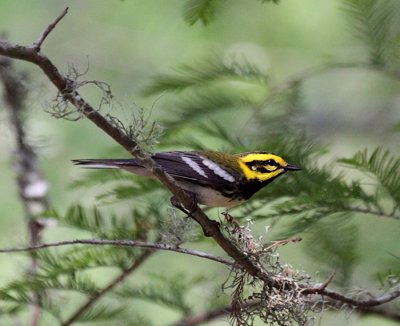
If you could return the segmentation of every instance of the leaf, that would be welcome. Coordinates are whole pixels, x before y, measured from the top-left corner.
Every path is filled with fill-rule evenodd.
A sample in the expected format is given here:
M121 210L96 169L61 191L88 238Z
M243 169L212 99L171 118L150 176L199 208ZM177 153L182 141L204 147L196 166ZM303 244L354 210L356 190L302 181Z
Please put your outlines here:
M111 320L118 317L126 308L124 305L119 304L119 306L117 307L113 307L109 305L102 304L99 304L92 306L84 311L78 318L77 321L82 323L85 322L102 321Z
M397 122L394 127L393 130L393 131L398 132L400 132L400 122Z
M32 303L31 293L32 289L37 290L44 289L43 283L38 280L29 276L24 279L16 281L10 283L0 290L0 300L9 303L15 303L15 305L11 304L4 308L5 310L12 309L10 312L15 311L22 310ZM39 301L37 303L40 307L42 309L50 314L58 320L60 320L60 305L55 302L54 298L50 298L45 295L39 297Z
M306 252L311 256L313 260L322 264L327 277L334 270L336 274L333 280L336 284L342 287L346 287L350 285L352 273L359 259L357 252L358 232L358 228L355 224L349 223L349 216L344 216L340 218L331 216L329 220L325 219L315 224L310 234L306 239Z
M385 65L385 52L388 41L391 37L391 24L393 19L394 7L390 1L372 0L342 0L344 12L345 10L351 19L352 25L357 36L363 39L370 48L370 63L377 65Z
M74 205L69 208L65 214L61 214L55 211L49 211L46 215L55 217L64 225L87 231L97 235L101 238L112 239L120 238L131 239L136 239L139 234L143 238L150 229L158 227L160 222L160 214L163 214L159 209L159 205L150 200L147 207L141 210L136 209L132 210L131 214L124 217L111 215L103 214L98 208L86 209L79 205Z
M191 309L189 305L185 301L185 297L191 288L202 283L206 280L204 276L189 277L181 273L178 273L172 276L167 276L163 274L150 274L152 279L150 284L138 286L129 286L119 287L114 293L124 298L138 298L163 305L180 311L184 314L190 313Z
M388 151L378 146L369 156L367 149L358 152L351 158L341 159L338 161L346 164L351 167L371 174L375 176L377 180L394 202L395 208L397 210L400 206L400 158L393 155Z
M0 316L5 317L5 315L13 316L16 315L26 308L24 305L18 304L11 304L13 305L8 305L1 307L0 308Z
M162 287L149 285L143 286L130 287L125 284L124 288L115 292L119 296L125 298L133 298L140 299L159 304L175 309L184 313L190 312L190 307L183 301L182 293L178 292L172 292L167 289Z
M188 0L184 7L184 19L189 25L193 25L199 20L205 25L209 24L215 17L217 12L220 11L220 6L221 8L223 4L230 3L225 0ZM271 2L275 4L278 4L280 0L261 0L262 3Z
M210 115L215 116L229 109L246 109L250 106L259 105L269 91L268 84L268 76L262 73L256 65L250 63L245 59L237 60L233 58L226 58L220 55L214 55L190 65L182 65L177 68L175 73L162 75L154 78L152 84L148 86L145 92L149 95L164 92L180 92L179 97L175 96L165 105L170 113L169 118L165 123L168 130L174 130L178 127L186 127L189 122L197 122L201 119L209 119Z
M114 203L120 200L131 200L142 196L146 196L156 191L160 191L160 184L156 180L141 178L135 180L135 181L127 185L117 185L111 190L105 193L98 195L97 198L99 200L105 200L108 202Z
M138 179L135 175L127 173L124 171L116 169L97 169L99 170L94 170L87 173L82 177L78 180L74 180L70 185L70 188L73 189L85 187L95 187L99 185L99 184L103 184L107 182L116 181L135 181Z
M268 76L262 73L255 65L250 63L246 59L242 59L240 63L236 60L226 60L221 54L215 54L200 60L198 60L190 64L183 64L174 69L173 73L159 75L154 78L152 83L143 91L147 95L152 95L164 92L181 92L190 88L199 87L203 87L213 82L220 80L233 80L245 82L256 81L263 83L267 83Z
M252 103L252 100L239 92L235 93L230 90L215 88L208 88L185 96L175 100L173 105L176 109L175 110L177 117L167 123L171 127L175 127L181 124L187 125L190 122L198 121L201 119L208 119L212 116L215 116L224 111L231 109L238 111L242 108L246 107Z
M62 275L73 275L75 272L96 267L100 267L117 266L123 268L128 266L131 262L138 250L133 248L116 248L112 246L101 246L97 247L93 246L77 246L70 249L60 252L41 251L38 256L41 264L40 271L40 275L50 279Z
M190 25L194 25L197 21L201 21L205 25L211 22L214 18L216 14L219 3L222 0L187 0L184 6L183 11L184 20Z

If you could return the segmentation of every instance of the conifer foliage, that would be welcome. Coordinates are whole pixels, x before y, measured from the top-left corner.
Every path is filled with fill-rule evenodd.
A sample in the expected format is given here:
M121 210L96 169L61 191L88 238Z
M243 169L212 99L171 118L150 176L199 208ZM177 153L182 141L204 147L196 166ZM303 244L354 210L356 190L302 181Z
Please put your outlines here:
M223 235L265 273L265 278L252 275L231 258L208 254L218 252L216 243L203 235L197 223L169 205L170 192L154 180L141 178L119 171L90 171L71 183L71 191L91 191L96 195L95 204L75 203L65 210L51 206L42 217L45 239L51 239L52 232L63 230L77 238L89 241L93 239L137 241L138 246L127 246L74 244L33 250L31 256L37 266L34 272L21 274L0 289L0 315L11 323L23 321L32 305L39 307L43 325L70 325L78 323L129 325L146 325L159 324L152 314L141 308L146 303L172 312L177 321L175 325L196 325L219 317L238 325L251 325L259 320L272 325L305 325L313 322L328 308L357 306L348 300L328 300L317 295L327 288L344 289L344 295L368 301L368 292L379 288L390 293L400 293L400 278L398 247L387 256L387 264L376 267L372 275L362 275L363 280L369 280L370 287L356 294L354 288L363 288L363 283L358 283L359 264L364 260L361 239L364 220L393 224L397 229L400 222L400 157L398 152L382 146L363 149L345 157L338 157L323 139L316 140L301 122L307 112L303 94L308 79L339 67L372 70L399 82L400 48L400 26L395 17L400 17L400 7L395 1L371 0L342 0L342 9L348 20L350 30L364 46L367 60L354 62L353 58L343 58L338 62L329 61L314 72L297 75L282 84L248 59L226 55L223 51L182 64L172 71L155 76L144 88L143 95L150 97L165 94L164 106L170 117L153 124L142 111L132 118L132 126L126 126L109 112L106 121L147 151L184 148L209 150L205 138L213 141L217 149L233 153L263 149L284 154L286 160L302 167L303 171L284 178L261 191L249 202L222 215L216 210L206 211L211 218L219 221ZM190 26L199 21L206 25L218 19L229 2L221 0L187 0L183 6L183 18ZM279 256L282 246L296 246L300 235L303 239L301 252L318 266L319 278ZM361 306L362 313L376 313L388 318L398 319L400 314ZM221 263L211 275L207 269L209 256L215 264ZM185 263L185 249L197 258ZM160 251L146 248L145 243L158 244ZM201 306L194 300L203 289ZM273 6L279 2L272 0L258 5ZM148 263L155 271L142 273ZM73 113L83 116L82 112L72 106ZM54 228L46 227L54 221L58 225ZM61 94L60 101L70 100ZM173 255L162 250L177 251ZM337 273L333 278L329 276L333 270ZM189 270L195 262L195 272ZM264 233L265 225L271 229Z

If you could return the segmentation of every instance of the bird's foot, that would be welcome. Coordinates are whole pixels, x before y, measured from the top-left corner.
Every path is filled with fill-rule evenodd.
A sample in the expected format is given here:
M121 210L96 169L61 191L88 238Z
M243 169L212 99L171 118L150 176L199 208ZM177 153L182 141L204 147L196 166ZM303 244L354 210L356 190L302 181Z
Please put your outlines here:
M189 209L186 209L181 203L178 198L174 196L170 198L170 201L172 205L173 206L181 211L189 217L193 218L195 221L199 223L202 228L203 232L206 237L210 237L212 236L196 219L193 215L197 208L197 204L196 195L190 192L186 193L189 194L192 199L192 203ZM220 223L216 221L212 220L211 221L211 222L217 224L217 227L220 227Z
M195 211L197 208L197 199L195 194L191 192L185 192L190 196L191 200L191 203L189 209L185 208L180 201L176 196L172 196L170 199L171 205L178 209L184 213L189 217L193 217L192 215Z

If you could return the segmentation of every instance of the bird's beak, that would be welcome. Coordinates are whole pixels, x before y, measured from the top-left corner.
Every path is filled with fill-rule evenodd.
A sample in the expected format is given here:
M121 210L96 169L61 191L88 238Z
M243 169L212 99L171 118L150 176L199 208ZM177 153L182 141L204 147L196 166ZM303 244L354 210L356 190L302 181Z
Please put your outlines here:
M285 171L297 171L302 170L302 169L296 166L289 164L288 164L284 167L283 167Z

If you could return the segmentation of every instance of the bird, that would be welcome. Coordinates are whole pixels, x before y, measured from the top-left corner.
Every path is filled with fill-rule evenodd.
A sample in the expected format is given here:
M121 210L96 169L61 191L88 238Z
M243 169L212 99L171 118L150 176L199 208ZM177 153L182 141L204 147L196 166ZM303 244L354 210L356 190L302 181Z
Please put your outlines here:
M280 176L290 171L298 171L302 169L288 163L281 157L273 153L262 151L257 151L234 154L228 154L224 152L212 151L166 151L153 154L151 158L167 173L176 180L177 184L194 198L195 202L210 207L219 207L230 208L238 205L248 200L257 192ZM82 159L72 160L74 164L89 168L102 168L121 169L142 176L155 178L140 158L131 159Z

